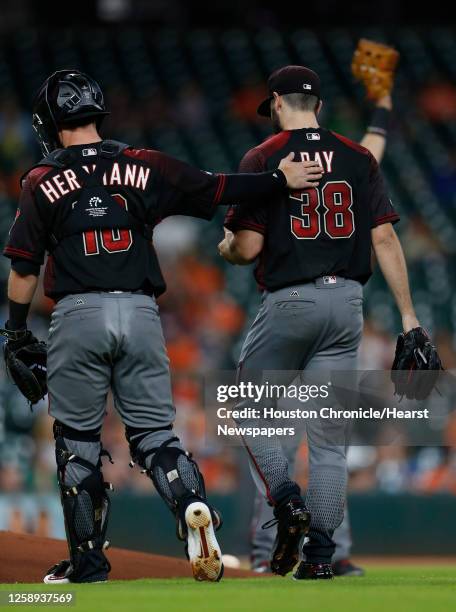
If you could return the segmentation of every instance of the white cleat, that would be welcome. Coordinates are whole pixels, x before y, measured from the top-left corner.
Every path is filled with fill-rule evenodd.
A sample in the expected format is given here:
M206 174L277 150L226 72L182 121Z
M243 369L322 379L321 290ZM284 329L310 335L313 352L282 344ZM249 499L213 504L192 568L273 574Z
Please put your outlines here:
M216 538L211 513L207 505L202 502L193 502L187 508L185 514L185 519L188 529L187 540L188 554L191 565L194 578L198 581L210 581L215 582L220 580L223 574L223 567L221 550Z
M42 581L47 584L68 584L71 582L69 576L73 569L69 561L64 560L50 568Z

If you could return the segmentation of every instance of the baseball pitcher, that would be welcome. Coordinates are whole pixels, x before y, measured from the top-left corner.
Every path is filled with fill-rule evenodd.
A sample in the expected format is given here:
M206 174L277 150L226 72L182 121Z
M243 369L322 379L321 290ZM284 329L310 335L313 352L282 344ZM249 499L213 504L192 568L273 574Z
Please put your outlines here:
M355 78L362 81L368 98L375 102L375 108L365 135L360 144L370 151L380 165L384 155L388 130L391 121L392 101L391 95L394 79L394 73L398 56L397 51L388 46L361 38L354 53L352 61L352 71ZM262 525L273 519L272 507L256 488L251 527L251 565L253 570L259 573L270 571L270 560L275 538L275 528L263 529ZM350 560L352 545L352 539L348 509L346 505L342 523L335 531L333 537L335 548L332 565L334 576L363 576L365 571ZM288 462L290 473L294 473L295 460L304 432L282 441L282 446Z
M317 117L322 106L320 80L316 72L301 66L287 66L273 73L268 81L269 96L258 108L259 115L270 117L276 134L247 153L241 163L242 171L260 172L275 167L277 160L291 152L299 159L315 160L323 167L323 178L315 186L279 197L282 206L272 197L265 200L262 206L250 211L241 203L231 207L226 219L226 236L219 246L220 254L233 264L246 264L258 260L255 277L264 290L261 307L242 347L238 371L241 381L245 372L274 371L307 371L356 370L358 349L363 329L363 286L371 276L371 251L372 247L402 316L404 335L415 347L426 345L427 367L438 368L438 357L416 317L409 290L406 267L401 247L393 228L399 217L387 195L376 160L366 148L320 126ZM293 574L295 579L330 579L333 575L331 564L334 551L333 533L343 519L347 479L345 445L327 443L310 421L306 426L309 451L309 482L305 502L297 484L290 476L286 457L278 439L251 438L245 444L255 482L273 509L277 530L271 561L271 571L284 576L294 568L302 551L303 559ZM301 551L300 543L304 535L308 535Z

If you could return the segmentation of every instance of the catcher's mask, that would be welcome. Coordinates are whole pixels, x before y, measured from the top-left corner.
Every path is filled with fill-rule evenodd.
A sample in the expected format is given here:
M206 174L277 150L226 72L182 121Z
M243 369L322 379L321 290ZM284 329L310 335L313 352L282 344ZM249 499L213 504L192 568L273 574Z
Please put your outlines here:
M84 120L93 118L99 127L104 117L109 113L106 108L102 91L98 83L88 75L76 70L60 70L53 73L43 84L36 95L33 102L33 113L32 124L37 136L41 149L45 155L62 146L58 133L62 127L76 125Z

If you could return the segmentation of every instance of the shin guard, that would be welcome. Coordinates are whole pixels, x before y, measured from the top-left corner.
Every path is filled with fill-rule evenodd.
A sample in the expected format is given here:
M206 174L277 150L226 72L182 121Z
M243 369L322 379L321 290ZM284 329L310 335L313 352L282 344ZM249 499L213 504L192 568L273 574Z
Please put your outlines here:
M106 490L113 487L103 481L101 456L110 454L102 449L99 433L78 431L56 422L54 426L54 434L56 445L57 472L65 523L66 532L72 568L71 582L90 582L106 580L110 565L103 551L110 545L105 539L108 522L110 503ZM76 454L71 449L76 441L82 450L85 443L95 443L100 444L96 464ZM80 477L70 480L66 473L70 464L79 469Z
M207 504L211 511L214 525L216 529L220 528L222 522L220 513L211 508L207 501L204 479L196 462L192 459L191 454L176 446L169 445L180 440L176 437L172 437L157 447L142 451L138 450L138 443L141 437L131 438L127 429L127 438L130 444L130 449L133 460L139 464L152 480L157 491L177 518L177 532L178 538L184 540L186 535L185 511L191 502L202 501Z

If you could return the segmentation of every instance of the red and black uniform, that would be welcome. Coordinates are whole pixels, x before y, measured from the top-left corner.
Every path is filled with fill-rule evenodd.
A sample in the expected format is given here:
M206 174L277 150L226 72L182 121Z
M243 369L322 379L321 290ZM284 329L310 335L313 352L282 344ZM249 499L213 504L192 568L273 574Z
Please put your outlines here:
M377 162L367 149L338 134L322 128L284 131L247 152L240 165L241 172L261 172L276 167L277 161L291 152L295 152L295 160L319 160L325 172L318 187L299 192L282 193L279 204L277 196L265 199L262 206L249 209L242 203L231 206L224 223L232 231L244 229L256 231L264 235L264 245L255 274L260 286L270 291L311 281L319 277L335 275L365 283L371 275L371 229L383 223L396 222L399 217L387 195Z
M306 382L328 381L339 370L346 376L357 368L357 355L363 328L363 285L370 277L371 231L378 224L398 221L398 216L386 195L378 165L368 150L324 128L284 131L248 152L240 165L243 170L261 172L274 165L276 159L293 152L296 159L318 160L325 172L317 187L268 198L259 209L249 210L241 203L230 208L225 223L230 230L251 230L264 234L264 246L256 271L256 277L264 291L260 308L242 347L239 362L238 375L240 382L249 382L250 378L266 380L288 387L300 372L306 372ZM311 515L310 528L301 550L308 564L330 564L335 548L333 533L342 520L346 495L346 422L325 418L303 420L309 451L309 477L305 504ZM279 507L283 500L300 494L300 487L291 479L289 468L296 445L272 438L244 438L259 491L272 504ZM255 531L255 556L272 550L273 544ZM339 399L333 395L327 400L329 406L340 406ZM247 402L235 405L241 414ZM238 419L239 426L250 422Z
M4 254L12 260L12 268L23 274L38 274L47 250L50 254L47 262L45 280L45 294L56 300L64 295L96 290L144 291L157 296L166 288L151 240L153 228L164 218L173 215L186 215L207 219L212 219L217 206L244 197L247 201L271 190L277 194L286 188L286 179L280 171L264 173L261 178L256 175L215 175L201 171L157 151L136 149L122 145L116 155L102 161L100 150L102 143L74 146L63 150L66 156L65 163L54 164L46 158L26 175L15 221L11 229ZM94 178L99 161L104 164L98 179ZM59 157L52 153L48 159L55 161Z

